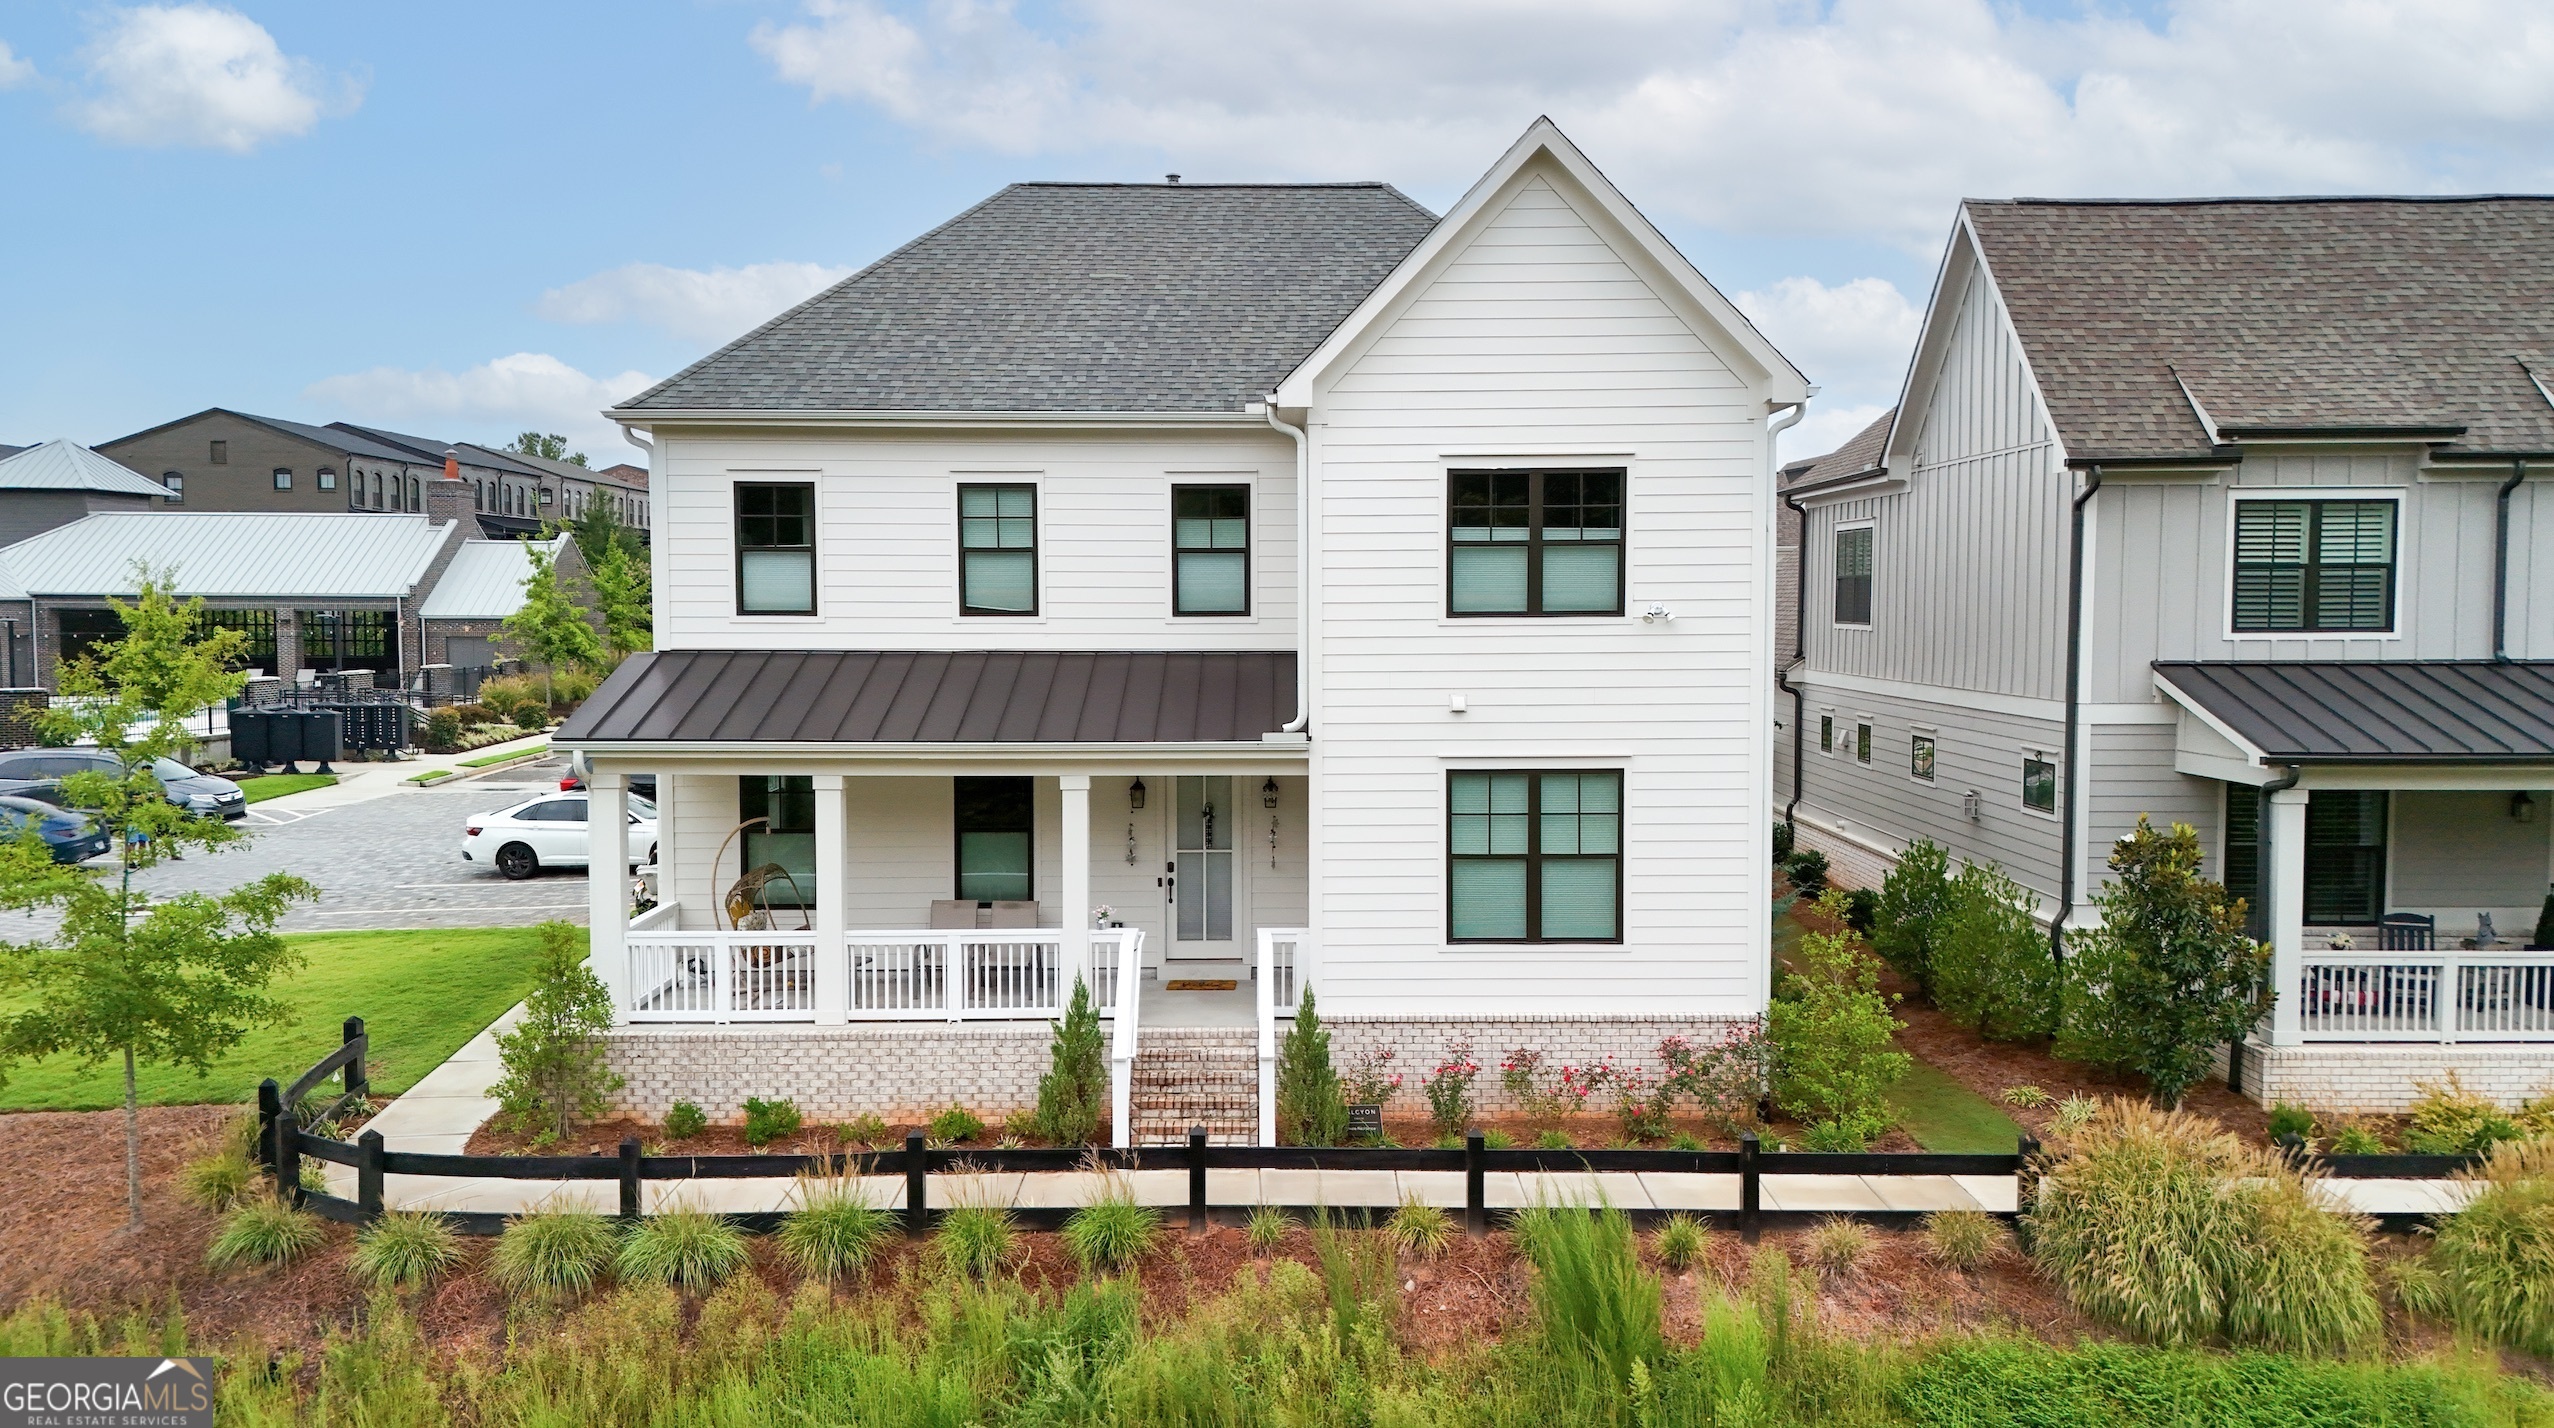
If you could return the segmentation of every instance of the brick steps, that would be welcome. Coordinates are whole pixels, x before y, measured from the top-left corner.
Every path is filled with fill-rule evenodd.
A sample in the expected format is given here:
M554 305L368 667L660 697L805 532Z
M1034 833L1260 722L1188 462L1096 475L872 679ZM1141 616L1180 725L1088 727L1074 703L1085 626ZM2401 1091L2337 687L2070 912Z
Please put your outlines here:
M1257 1137L1257 1036L1250 1029L1162 1029L1146 1032L1140 1037L1131 1090L1132 1141L1138 1145L1183 1144L1191 1127L1204 1127L1212 1144L1251 1144Z

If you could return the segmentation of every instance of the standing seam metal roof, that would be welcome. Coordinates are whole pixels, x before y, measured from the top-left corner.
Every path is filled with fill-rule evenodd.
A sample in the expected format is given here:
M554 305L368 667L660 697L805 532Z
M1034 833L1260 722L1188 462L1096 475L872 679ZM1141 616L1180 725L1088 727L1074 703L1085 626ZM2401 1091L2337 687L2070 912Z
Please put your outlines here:
M428 620L502 620L520 610L524 601L523 582L532 574L531 547L544 544L554 557L568 537L561 536L548 542L505 540L465 540L418 609L419 617Z
M2235 662L2156 662L2157 675L2276 762L2399 762L2532 763L2554 761L2554 661Z
M409 595L446 542L460 538L460 524L434 524L428 516L376 513L252 513L165 511L93 514L0 550L0 562L23 588L44 595L87 596L132 593L135 562L173 574L176 594L215 597L403 598Z
M106 457L67 439L56 439L0 458L0 489L41 490L82 490L134 496L166 497L166 487Z

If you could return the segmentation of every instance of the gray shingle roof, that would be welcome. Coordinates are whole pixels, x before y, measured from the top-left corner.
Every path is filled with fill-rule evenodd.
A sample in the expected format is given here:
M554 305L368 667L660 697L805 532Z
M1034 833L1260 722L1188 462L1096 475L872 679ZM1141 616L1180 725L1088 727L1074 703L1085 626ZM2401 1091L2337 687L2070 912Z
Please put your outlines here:
M1835 450L1825 454L1792 462L1780 468L1785 486L1796 486L1806 482L1850 475L1871 470L1879 464L1896 409L1890 408Z
M1435 217L1388 185L1136 185L1031 183L1014 185L624 404L619 411L873 411L1232 412L1264 394L1315 348L1434 226Z
M2157 675L2275 761L2303 763L2365 762L2554 763L2554 661L2475 661L2360 662L2157 662Z
M2174 378L2177 371L2221 430L2341 427L2465 428L2448 450L2554 452L2554 410L2520 362L2554 382L2554 197L2487 197L2451 199L2320 199L2153 202L1972 201L1964 205L2072 458L2162 456L2208 452L2208 436Z

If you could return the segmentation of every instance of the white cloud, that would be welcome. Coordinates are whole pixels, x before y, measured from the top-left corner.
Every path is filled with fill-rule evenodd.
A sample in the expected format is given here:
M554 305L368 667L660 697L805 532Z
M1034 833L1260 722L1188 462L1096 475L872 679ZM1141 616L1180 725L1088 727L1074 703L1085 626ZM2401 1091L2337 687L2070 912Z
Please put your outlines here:
M351 108L361 94L352 80L329 80L312 61L285 55L265 28L237 11L204 3L113 10L84 56L89 94L70 109L76 122L100 138L129 145L220 148L243 154L269 140L307 133L327 111Z
M1738 293L1733 301L1765 335L1833 399L1889 402L1895 396L1922 317L1917 307L1889 281L1875 277L1858 278L1832 287L1806 276L1782 278L1764 290Z
M608 466L623 445L616 426L600 417L599 411L652 385L656 379L634 370L603 377L589 375L546 353L514 353L457 373L382 367L324 378L305 389L304 397L347 420L395 425L414 421L439 436L499 445L525 428L558 433Z
M5 41L0 41L0 89L11 88L35 76L36 70L32 62L16 55Z
M703 271L648 263L631 263L546 292L538 304L539 315L553 321L587 324L628 320L646 323L690 342L717 343L733 339L764 320L849 275L854 269L801 262L771 262Z
M2168 0L2152 26L2091 7L2073 18L2036 20L1990 0L1838 0L1823 6L1745 0L1493 0L1450 22L1433 7L1304 0L1276 27L1257 9L1166 0L1069 0L1061 27L1034 28L1001 0L806 0L801 20L756 26L749 39L782 79L812 98L869 106L943 143L1019 155L1144 150L1197 177L1372 177L1439 189L1467 181L1537 113L1550 113L1641 201L1730 231L1873 235L1925 252L1938 245L1959 196L2224 193L2541 187L2554 180L2554 153L2541 142L2554 113L2554 10L2532 0L2370 0L2303 8L2287 0Z

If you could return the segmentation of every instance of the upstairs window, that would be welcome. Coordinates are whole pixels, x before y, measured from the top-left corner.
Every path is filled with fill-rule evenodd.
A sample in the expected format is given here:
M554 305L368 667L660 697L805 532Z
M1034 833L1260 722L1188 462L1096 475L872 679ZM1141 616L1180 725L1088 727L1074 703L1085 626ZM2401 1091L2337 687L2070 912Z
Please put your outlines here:
M2056 810L2057 772L2055 763L2039 751L2029 751L2024 759L2022 778L2022 803L2025 808L2037 812L2054 814Z
M1038 608L1036 489L1028 484L960 485L961 609L967 615L1036 615Z
M2289 632L2326 631L2391 631L2394 620L2396 502L2377 501L2238 501L2236 511L2233 628L2238 631Z
M1623 607L1624 472L1619 471L1453 472L1450 506L1449 612L1456 616L1508 615L1555 616L1619 614Z
M1834 622L1841 625L1870 625L1872 617L1873 529L1869 524L1836 530L1834 538Z
M813 484L746 483L736 486L738 567L737 572L738 612L747 615L814 615Z
M1247 615L1250 609L1249 522L1250 487L1244 485L1174 486L1174 612L1180 615Z
M293 472L288 468L275 468L272 473L273 489L280 491L292 490L293 485Z
M957 899L981 901L1033 901L1034 780L1021 777L961 777L953 780L956 842Z
M1589 772L1459 772L1449 775L1449 938L1457 942L1620 941L1622 820L1622 774L1618 771Z
M1855 757L1857 762L1867 766L1872 762L1872 725L1866 722L1856 724L1855 737Z
M208 464L220 465L228 464L227 441L217 439L209 441Z
M1911 736L1910 773L1913 778L1929 783L1934 781L1936 758L1936 738L1931 735L1918 733Z
M184 500L185 480L183 473L176 471L166 471L160 480L168 493L164 499L168 505L182 504Z
M337 473L331 468L318 468L316 475L317 489L324 492L337 490Z

